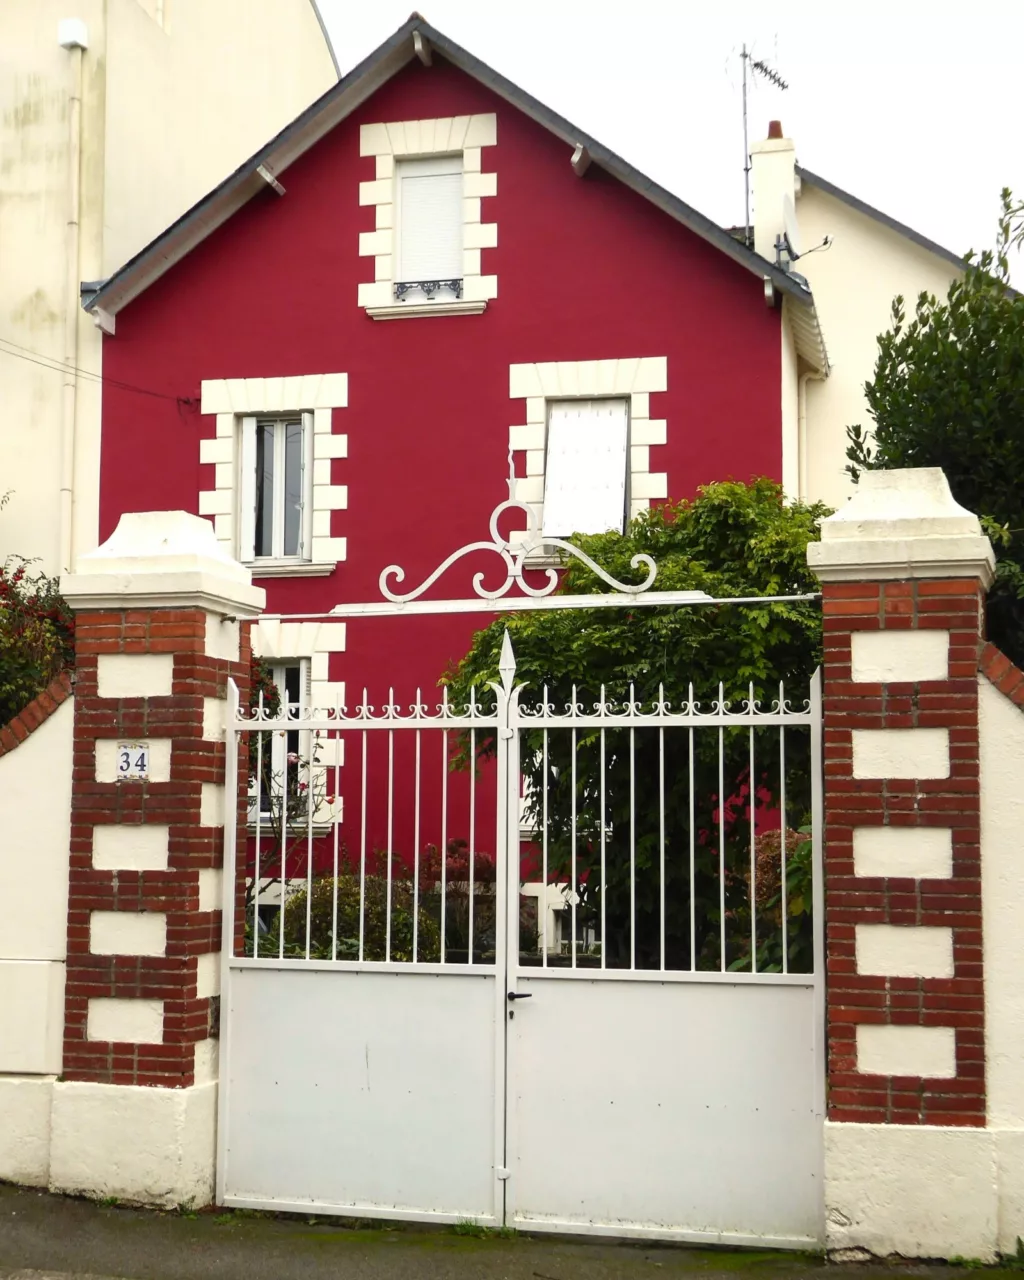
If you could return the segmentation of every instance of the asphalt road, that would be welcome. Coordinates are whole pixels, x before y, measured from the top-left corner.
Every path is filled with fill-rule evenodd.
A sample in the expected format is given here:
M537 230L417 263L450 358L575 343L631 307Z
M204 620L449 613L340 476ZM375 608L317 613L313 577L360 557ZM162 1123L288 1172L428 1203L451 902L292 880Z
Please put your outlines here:
M733 1274L746 1280L825 1280L823 1259L810 1255L611 1244L547 1238L466 1237L449 1230L406 1229L370 1224L343 1225L340 1219L274 1217L238 1212L164 1213L66 1198L0 1184L0 1280L633 1280L726 1279ZM828 1266L828 1280L844 1277L922 1277L965 1280L966 1270L941 1266L871 1264Z

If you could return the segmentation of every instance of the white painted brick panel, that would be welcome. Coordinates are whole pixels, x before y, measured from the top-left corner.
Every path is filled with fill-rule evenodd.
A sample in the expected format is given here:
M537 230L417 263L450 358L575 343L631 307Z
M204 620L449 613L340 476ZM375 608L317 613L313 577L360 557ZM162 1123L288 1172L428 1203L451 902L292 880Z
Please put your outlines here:
M950 771L949 734L946 728L907 729L852 730L853 778L876 779L898 778L907 779L938 779L948 777Z
M166 914L154 912L95 911L90 914L90 951L97 955L146 956L164 956L166 952Z
M119 998L96 998L88 1000L87 1035L88 1040L120 1043L163 1043L163 1002L158 1000Z
M956 1076L955 1035L954 1028L894 1025L859 1025L857 1029L857 1071L866 1074L931 1078L952 1078Z
M906 683L948 679L949 632L938 630L918 630L900 631L886 630L877 632L855 631L851 637L851 677L853 681L879 683L901 682Z
M856 925L855 936L857 972L865 975L931 978L952 978L954 974L953 943L952 929L947 927L919 926L895 926L884 924Z

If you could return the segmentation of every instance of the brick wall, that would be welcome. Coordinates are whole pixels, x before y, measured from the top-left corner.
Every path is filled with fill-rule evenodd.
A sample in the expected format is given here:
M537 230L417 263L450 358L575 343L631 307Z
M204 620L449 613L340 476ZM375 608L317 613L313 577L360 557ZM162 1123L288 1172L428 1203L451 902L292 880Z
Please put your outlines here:
M232 677L246 696L249 671L249 626L241 624L237 659L209 656L207 628L223 625L199 608L82 612L77 617L77 662L64 1063L65 1080L181 1087L197 1081L197 1045L208 1054L219 973L221 916L218 870L222 865L222 815L210 808L225 780L225 746L209 701L215 699L223 712L227 678ZM101 663L113 655L170 655L169 689L150 696L101 696ZM168 739L171 748L167 779L105 781L100 758L107 743L148 741L154 747ZM116 939L141 938L144 954L121 953ZM244 795L244 777L229 792Z
M0 729L0 757L15 749L59 707L72 694L72 677L70 672L63 672L55 679L15 717Z
M977 579L823 584L825 641L824 730L828 995L829 1117L833 1121L974 1126L985 1124L984 1011L979 830L978 654L983 598ZM897 632L949 632L948 668L943 679L869 679L854 667L852 647L859 632L891 632L894 652ZM940 730L948 734L948 776L911 777L896 764L887 777L863 775L886 772L883 757L866 757L883 743L871 730ZM949 1075L897 1074L876 1070L877 1056L909 1043L909 1063L922 1046L931 1055L951 1033L956 1052ZM878 827L903 829L884 833L890 851L908 855L907 866L871 864L870 849ZM866 957L881 943L896 957L892 973L874 972L880 965ZM923 1039L913 1032L910 1039L859 1030L873 1027L934 1029ZM927 864L948 839L952 865ZM951 937L951 966L942 971L947 932ZM871 925L893 926L905 931L864 932ZM855 763L855 734L867 730L856 745L865 758Z

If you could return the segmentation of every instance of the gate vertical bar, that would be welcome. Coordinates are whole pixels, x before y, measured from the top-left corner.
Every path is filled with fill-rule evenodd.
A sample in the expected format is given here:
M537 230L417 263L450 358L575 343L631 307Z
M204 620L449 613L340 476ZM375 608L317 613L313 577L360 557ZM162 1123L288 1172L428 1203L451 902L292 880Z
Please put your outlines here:
M237 885L237 808L239 727L239 691L234 679L228 678L227 683L225 746L225 797L223 834L222 919L220 974L221 1005L218 1086L218 1113L215 1182L217 1204L224 1203L226 1165L229 1142L225 1089L230 1078L231 984L231 960L235 950L235 916ZM258 919L254 924L254 938L258 933Z
M814 1052L818 1069L815 1074L815 1113L824 1117L826 1104L826 1016L825 911L823 844L824 806L822 735L822 673L819 667L812 677L810 688L810 710L812 826L812 886L814 987L815 997L815 1037Z
M518 951L518 929L513 925L512 902L518 907L519 888L518 809L519 771L518 732L512 725L515 715L514 694L515 660L507 628L503 640L499 669L502 683L493 686L497 701L497 807L495 877L495 1012L494 1203L494 1217L503 1226L509 1213L508 1190L509 1027L507 993L513 991L518 974L518 954L513 955L513 947Z

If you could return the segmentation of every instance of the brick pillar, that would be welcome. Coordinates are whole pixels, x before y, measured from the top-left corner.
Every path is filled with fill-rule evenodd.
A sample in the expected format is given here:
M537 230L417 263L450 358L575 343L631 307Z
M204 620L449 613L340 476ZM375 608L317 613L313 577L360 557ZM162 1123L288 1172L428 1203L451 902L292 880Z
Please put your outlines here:
M225 699L228 678L248 688L250 619L262 607L264 592L219 548L210 522L179 511L125 515L107 543L78 561L75 574L62 579L62 591L76 613L77 658L63 1078L54 1088L49 1185L54 1189L155 1203L209 1202L213 1192L221 926L221 872L225 797L237 805L241 790L232 780L225 788Z
M828 1088L825 1154L826 1238L833 1252L938 1256L983 1254L973 1182L986 1183L980 1130L986 1123L977 656L983 629L984 594L993 574L992 550L975 517L955 504L940 469L867 473L847 506L822 523L821 541L809 547L809 562L824 584L824 726Z

